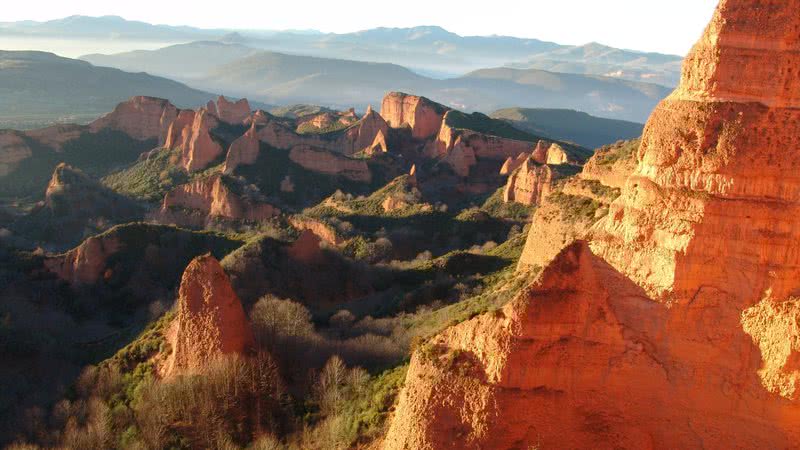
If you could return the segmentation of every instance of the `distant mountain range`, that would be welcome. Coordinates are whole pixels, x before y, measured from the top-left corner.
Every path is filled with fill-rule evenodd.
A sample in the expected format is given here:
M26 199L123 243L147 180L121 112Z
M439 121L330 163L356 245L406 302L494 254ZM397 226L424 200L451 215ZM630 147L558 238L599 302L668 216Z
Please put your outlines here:
M112 68L96 67L83 61L60 57L50 53L38 52L16 52L0 51L0 128L28 128L58 122L87 122L113 109L116 104L134 95L144 95L169 98L177 105L183 107L194 107L204 104L216 95L191 88L175 81L142 73L131 73Z
M308 103L337 108L354 107L364 109L368 104L377 105L386 92L396 90L419 93L449 106L463 110L488 112L496 109L518 106L541 108L566 108L584 111L597 116L643 122L657 102L669 93L670 88L650 83L636 82L601 76L559 73L530 69L495 68L478 70L459 77L440 79L423 76L401 65L295 55L257 50L243 45L209 41L175 45L157 50L128 52L115 55L87 55L82 58L94 64L116 67L126 70L141 70L178 80L196 88L276 104Z
M640 123L600 118L592 116L582 112L571 110L555 109L508 108L491 113L490 117L507 121L519 129L548 138L569 141L573 142L586 148L595 149L607 144L613 143L617 140L627 140L636 138L642 135L644 125Z
M206 40L214 40L245 45L252 48L283 53L360 61L393 63L407 67L418 73L435 78L450 78L482 68L506 66L518 68L533 68L561 72L609 76L636 81L648 81L674 86L679 76L681 58L677 56L646 53L616 49L593 43L582 46L566 46L544 41L503 36L461 36L436 26L424 26L409 28L378 28L357 32L340 34L311 31L289 31L205 29L157 25L127 20L114 16L95 17L74 16L46 22L22 22L0 23L0 37L53 37L63 40L91 40L96 43L106 41L118 49L120 41L159 41L165 45ZM130 44L128 48L152 48Z

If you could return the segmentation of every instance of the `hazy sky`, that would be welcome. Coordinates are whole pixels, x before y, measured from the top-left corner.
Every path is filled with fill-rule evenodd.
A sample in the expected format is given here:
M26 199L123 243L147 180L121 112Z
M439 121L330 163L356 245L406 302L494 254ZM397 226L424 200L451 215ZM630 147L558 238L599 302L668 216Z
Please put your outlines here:
M421 25L438 25L463 35L483 35L496 34L543 39L565 44L581 44L594 41L617 47L684 55L700 35L718 0L409 0L391 1L369 0L240 0L228 2L201 0L184 1L142 0L39 0L5 2L0 12L0 21L47 20L73 15L119 15L127 19L173 25L189 25L205 28L292 29L314 29L333 32L347 32L383 26L406 27Z

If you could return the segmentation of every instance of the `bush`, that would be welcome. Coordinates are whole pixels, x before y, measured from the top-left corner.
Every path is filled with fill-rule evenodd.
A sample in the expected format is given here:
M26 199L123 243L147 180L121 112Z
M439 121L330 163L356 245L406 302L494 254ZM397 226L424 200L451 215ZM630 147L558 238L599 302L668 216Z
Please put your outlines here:
M233 444L242 446L254 440L256 436L277 434L284 430L287 415L285 409L287 398L275 364L269 355L261 353L250 359L237 356L220 358L201 376L182 376L172 381L152 382L144 387L134 407L143 440L149 448L223 448Z

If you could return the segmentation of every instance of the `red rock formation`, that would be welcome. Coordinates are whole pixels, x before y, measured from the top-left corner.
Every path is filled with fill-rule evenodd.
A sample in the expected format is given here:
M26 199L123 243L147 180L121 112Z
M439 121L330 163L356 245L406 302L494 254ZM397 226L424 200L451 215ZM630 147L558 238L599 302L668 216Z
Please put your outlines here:
M170 124L165 137L164 147L172 149L180 147L188 146L188 142L191 135L191 127L195 119L196 113L194 110L180 110L175 120Z
M504 202L516 202L528 206L533 206L541 204L543 198L549 194L553 186L553 182L558 179L558 175L551 166L538 164L531 159L533 158L528 158L509 178L503 192L503 196Z
M436 135L439 131L447 108L424 97L413 96L397 92L393 92L386 95L382 102L380 114L392 128L410 127L413 137L417 139L427 139Z
M179 294L177 315L168 332L168 340L171 345L172 352L165 363L163 374L167 377L183 374L202 373L209 363L222 355L244 354L254 347L255 343L252 331L246 317L240 301L233 289L229 279L217 260L210 254L193 259L182 276Z
M500 175L509 175L522 165L530 156L526 154L521 152L516 158L508 157L504 163L500 170Z
M293 147L288 156L292 161L306 169L311 171L328 175L333 175L340 176L354 181L363 182L371 182L371 173L367 164L364 160L358 159L354 159L325 150L305 145L302 145Z
M453 128L447 125L447 115L445 115L444 121L439 131L436 141L429 143L425 150L428 157L440 158L451 166L455 173L463 177L470 175L470 169L481 159L498 161L498 168L502 162L510 158L515 159L521 155L530 153L533 147L532 143L524 141L519 141L481 133L470 130Z
M178 114L178 109L168 101L163 99L141 96L137 96L116 106L114 111L96 120L89 125L92 132L97 132L103 129L111 129L121 131L136 139L143 140L157 140L159 145L164 144L167 131L171 124Z
M370 108L362 119L346 130L343 136L339 138L341 149L335 148L330 148L346 155L352 155L365 150L372 151L377 145L383 153L387 150L385 136L388 132L388 125L381 116Z
M192 172L204 169L211 162L218 158L223 152L222 147L212 137L209 131L218 126L218 120L205 109L201 109L196 112L190 111L182 111L171 125L167 133L165 148L180 148L182 165L187 171Z
M636 152L639 148L640 140L622 142L599 149L595 153L587 162L584 166L580 176L584 179L589 180L595 180L606 186L617 188L623 188L628 178L635 170L637 166Z
M308 218L300 217L294 217L290 219L291 225L295 228L302 231L307 230L312 232L326 243L332 246L338 246L344 243L345 241L341 235L331 226L324 222Z
M298 238L287 250L289 257L294 260L307 264L316 264L320 263L325 259L320 246L321 240L313 231L307 229L302 231Z
M795 174L800 166L800 79L792 74L800 53L800 0L722 0L705 34L686 60L681 86L655 110L646 127L638 155L639 164L606 218L592 229L590 248L579 242L560 254L530 289L525 290L500 313L490 313L447 330L428 344L433 352L417 351L384 448L644 448L795 448L800 440L800 405L797 398L800 346L796 293L800 291L800 178Z
M257 110L250 115L245 121L244 124L250 126L253 124L260 125L264 125L268 123L271 119L269 114L262 110Z
M217 175L197 180L190 183L179 186L167 193L162 203L161 215L164 220L177 219L174 209L186 209L200 212L204 215L203 221L215 217L235 220L258 221L269 219L280 214L280 210L266 203L261 203L245 199L237 195L227 187L222 176Z
M62 255L48 258L44 261L45 268L63 280L75 286L96 284L101 278L105 270L108 257L118 251L122 245L119 240L112 236L101 235L88 238L79 246Z
M552 143L540 140L537 144L532 154L533 160L541 164L559 165L566 164L579 164L580 162L571 157L563 147L557 143Z
M228 174L232 173L239 165L252 165L257 161L259 153L260 144L255 124L253 124L245 134L234 141L229 148L223 169L223 173Z
M251 111L249 103L247 99L243 98L235 102L228 101L224 96L220 96L217 100L215 109L208 109L222 121L231 124L243 124L251 116Z

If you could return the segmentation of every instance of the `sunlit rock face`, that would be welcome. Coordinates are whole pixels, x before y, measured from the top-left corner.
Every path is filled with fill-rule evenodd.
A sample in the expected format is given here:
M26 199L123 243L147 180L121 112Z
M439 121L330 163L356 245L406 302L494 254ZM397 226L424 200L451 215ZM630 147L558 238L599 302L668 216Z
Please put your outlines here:
M94 132L106 129L114 129L125 133L138 140L157 140L159 144L163 144L169 127L178 114L178 109L167 100L152 97L136 96L125 102L118 104L114 111L96 120L90 125L90 129Z
M798 1L727 1L721 2L706 32L687 58L681 83L677 90L657 107L647 124L638 155L639 165L594 242L593 249L642 285L657 298L690 298L702 287L727 292L744 305L759 299L769 288L775 298L784 298L798 290L800 270L800 177L797 172L800 165L800 46Z
M177 315L168 331L168 340L172 351L164 365L162 374L167 377L183 374L202 373L214 359L230 354L244 354L255 347L253 334L240 300L234 291L227 275L217 260L212 255L205 255L194 259L185 270L181 282L177 304Z
M448 329L415 352L391 427L383 445L388 449L468 448L472 449L545 448L795 448L800 440L800 404L797 391L800 374L800 311L797 298L800 291L800 81L797 73L800 48L800 0L722 0L706 32L687 58L680 87L657 107L647 124L637 155L637 164L607 216L585 234L589 240L568 246L545 268L540 277L500 312L489 313Z
M415 96L397 92L393 92L386 95L383 100L380 114L392 128L398 128L409 126L412 136L417 139L426 139L436 136L440 129L446 110L443 106L431 101L424 97Z

